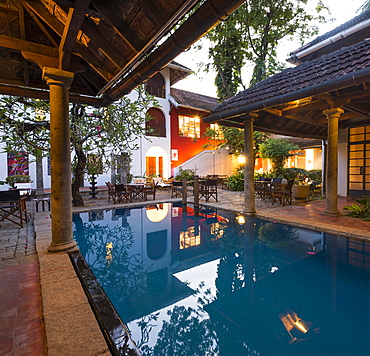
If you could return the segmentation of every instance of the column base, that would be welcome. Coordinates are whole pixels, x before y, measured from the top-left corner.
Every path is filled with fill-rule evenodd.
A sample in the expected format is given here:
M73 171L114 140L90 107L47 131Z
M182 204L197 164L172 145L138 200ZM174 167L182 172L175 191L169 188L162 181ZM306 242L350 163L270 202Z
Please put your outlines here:
M243 214L250 216L252 216L256 214L256 210L252 209L245 209L247 208L243 209Z
M56 244L51 243L47 249L50 252L68 252L77 251L78 249L76 241L73 240L66 243Z
M336 217L338 217L342 215L339 210L335 211L327 211L325 210L322 215Z

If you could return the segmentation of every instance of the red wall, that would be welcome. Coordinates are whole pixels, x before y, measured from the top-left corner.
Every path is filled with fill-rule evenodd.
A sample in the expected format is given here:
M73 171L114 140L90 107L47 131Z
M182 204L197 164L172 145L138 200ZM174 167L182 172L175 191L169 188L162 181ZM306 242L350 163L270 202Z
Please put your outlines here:
M208 112L197 111L193 109L179 108L172 107L170 116L171 124L171 149L178 149L178 161L171 161L171 174L174 175L173 169L182 165L186 161L199 153L204 150L201 146L209 142L208 138L202 138L208 126L210 125L202 122L200 124L200 136L195 143L192 138L179 136L178 115L195 116L199 116L200 118L208 116ZM207 149L212 149L211 147Z

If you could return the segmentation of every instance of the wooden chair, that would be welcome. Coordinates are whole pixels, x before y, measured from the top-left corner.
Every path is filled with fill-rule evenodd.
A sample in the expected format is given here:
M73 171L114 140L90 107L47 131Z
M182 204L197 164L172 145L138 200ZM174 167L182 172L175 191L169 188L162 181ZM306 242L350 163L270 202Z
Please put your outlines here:
M294 182L294 180L289 180L287 184L275 183L272 187L272 204L274 204L276 200L279 200L280 204L284 206L287 204L291 205L292 201L292 189Z
M109 182L105 182L106 185L108 189L108 203L112 197L112 201L115 195L115 186Z
M8 220L22 227L23 227L23 221L28 222L28 219L26 205L26 197L21 197L19 190L15 189L13 189L6 191L0 191L0 221Z
M218 201L217 188L217 179L207 179L204 183L199 185L199 194L200 200L203 196L204 197L207 203L211 198L214 198L216 202Z
M172 182L171 193L171 198L177 197L181 197L182 195L182 182L180 181L174 181Z
M113 197L113 202L114 204L123 203L128 203L132 202L133 197L132 194L132 190L127 188L122 184L116 184L114 185L115 191L115 193Z
M153 200L155 200L155 196L157 187L157 182L155 185L154 182L152 182L148 184L144 187L144 199L147 200L149 194L153 196Z

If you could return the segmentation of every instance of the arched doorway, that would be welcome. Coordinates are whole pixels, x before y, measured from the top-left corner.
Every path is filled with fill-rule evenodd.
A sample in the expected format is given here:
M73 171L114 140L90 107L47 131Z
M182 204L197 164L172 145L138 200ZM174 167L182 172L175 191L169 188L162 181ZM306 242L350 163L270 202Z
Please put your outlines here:
M149 176L157 176L164 177L164 175L168 170L168 159L166 151L163 148L159 146L154 146L150 148L149 148L146 154L146 175Z

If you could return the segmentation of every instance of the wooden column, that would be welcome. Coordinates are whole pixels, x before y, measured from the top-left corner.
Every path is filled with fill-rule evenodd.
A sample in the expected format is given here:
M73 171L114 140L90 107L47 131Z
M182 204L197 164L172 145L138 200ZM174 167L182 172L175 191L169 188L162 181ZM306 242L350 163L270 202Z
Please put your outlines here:
M254 168L255 164L253 148L254 147L253 130L253 124L254 118L258 115L254 113L250 113L248 118L244 119L244 152L245 156L244 175L244 208L243 212L248 215L253 215L256 213L255 206L255 201L254 194L255 196L254 177Z
M69 89L74 77L73 73L53 68L43 67L43 79L46 80L50 93L50 132L51 148L50 152L51 160L51 215L52 241L48 249L51 252L57 252L69 250L76 247L76 243L73 238L72 221L72 206L71 173L70 140L69 109Z
M323 113L327 116L328 120L328 138L327 153L326 188L326 207L324 213L328 215L337 216L340 214L337 204L338 200L338 124L340 115L345 111L339 108L333 108L328 110L324 110Z

